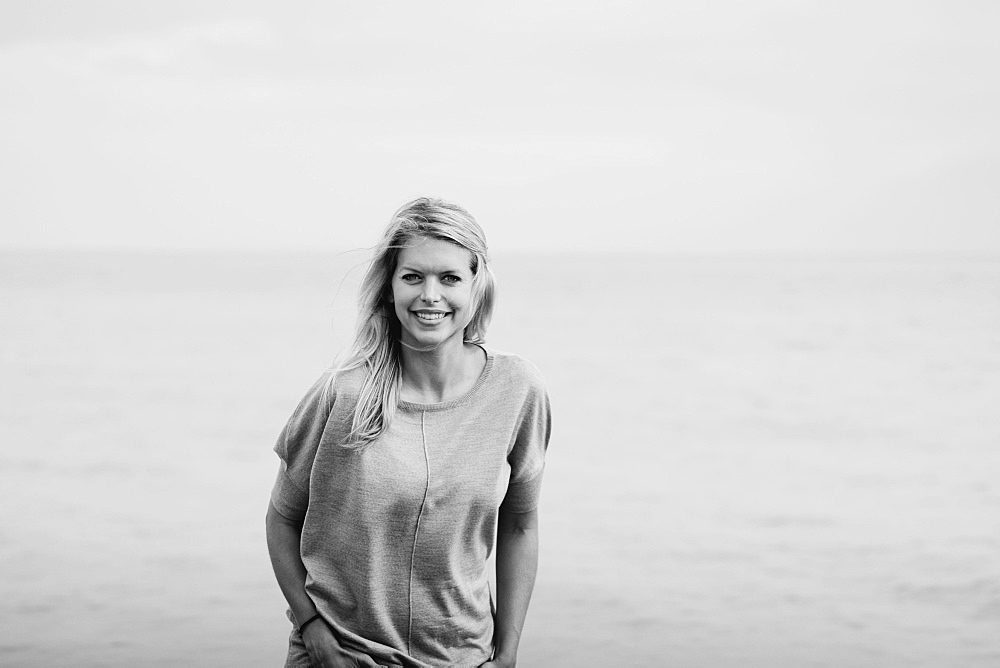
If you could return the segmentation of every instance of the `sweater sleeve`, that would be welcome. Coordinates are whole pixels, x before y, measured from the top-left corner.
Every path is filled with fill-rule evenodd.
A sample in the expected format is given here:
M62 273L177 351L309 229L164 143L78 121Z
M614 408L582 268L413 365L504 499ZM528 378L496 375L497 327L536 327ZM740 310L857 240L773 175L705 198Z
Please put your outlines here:
M520 413L513 445L508 456L511 471L508 489L502 505L507 510L518 513L528 512L535 509L539 502L545 458L551 430L551 414L549 398L537 370L532 378Z
M280 514L292 520L304 520L309 501L309 484L313 461L328 420L334 400L330 372L326 372L313 385L300 402L279 435L274 449L280 460L279 470L271 494L271 503Z

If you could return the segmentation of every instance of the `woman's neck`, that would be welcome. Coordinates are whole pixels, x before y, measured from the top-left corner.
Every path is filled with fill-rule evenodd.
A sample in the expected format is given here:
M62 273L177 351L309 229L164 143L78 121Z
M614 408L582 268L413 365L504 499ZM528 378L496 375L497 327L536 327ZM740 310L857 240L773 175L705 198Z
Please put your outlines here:
M415 349L404 344L401 348L402 374L401 398L412 403L439 403L459 398L469 391L481 375L486 361L486 356L479 346L458 341L458 345L445 345L429 350Z

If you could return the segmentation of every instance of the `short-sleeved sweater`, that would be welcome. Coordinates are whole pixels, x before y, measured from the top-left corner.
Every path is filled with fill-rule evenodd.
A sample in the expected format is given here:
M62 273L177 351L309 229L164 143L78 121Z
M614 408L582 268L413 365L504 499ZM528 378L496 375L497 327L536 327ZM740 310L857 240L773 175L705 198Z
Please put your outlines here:
M366 369L355 369L323 375L302 400L274 446L282 463L270 498L278 513L302 522L301 555L307 571L306 589L323 618L332 626L345 647L369 655L381 665L422 666L477 666L489 659L493 644L493 607L486 562L493 549L499 506L522 513L537 507L550 428L550 405L541 377L535 366L515 355L489 350L481 377L463 397L442 403L418 404L401 401L389 428L379 439L360 449L344 448Z

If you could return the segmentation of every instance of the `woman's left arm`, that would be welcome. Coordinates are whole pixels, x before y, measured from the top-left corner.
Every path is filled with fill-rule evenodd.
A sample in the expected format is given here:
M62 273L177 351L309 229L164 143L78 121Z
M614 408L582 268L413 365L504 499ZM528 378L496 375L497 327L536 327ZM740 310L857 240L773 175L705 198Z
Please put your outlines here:
M497 581L497 593L495 627L495 651L493 660L484 664L483 668L506 668L515 666L518 646L536 576L538 555L538 509L522 513L515 513L500 506L498 520L496 569Z

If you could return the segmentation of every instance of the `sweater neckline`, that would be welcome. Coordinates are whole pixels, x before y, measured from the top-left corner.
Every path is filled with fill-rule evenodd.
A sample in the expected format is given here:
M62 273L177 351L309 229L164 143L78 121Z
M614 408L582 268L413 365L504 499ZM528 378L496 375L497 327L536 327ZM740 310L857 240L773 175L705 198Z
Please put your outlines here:
M450 409L463 403L468 399L473 396L486 381L490 375L494 364L494 356L493 352L484 346L477 343L476 345L482 349L486 355L486 363L479 377L471 388L464 394L448 401L435 403L420 403L398 400L398 408L416 411L434 411Z

